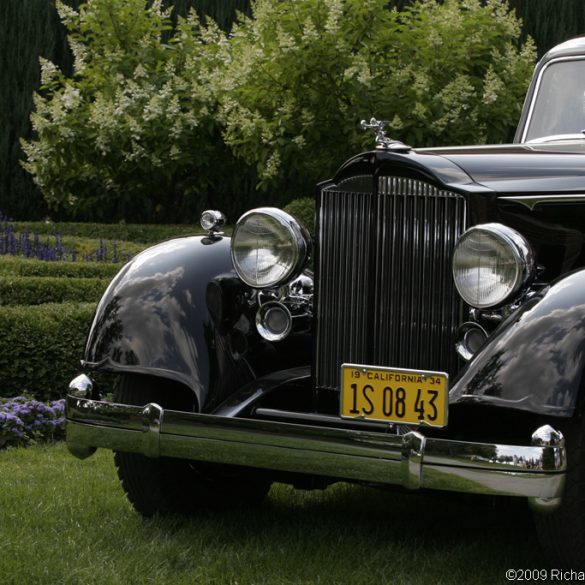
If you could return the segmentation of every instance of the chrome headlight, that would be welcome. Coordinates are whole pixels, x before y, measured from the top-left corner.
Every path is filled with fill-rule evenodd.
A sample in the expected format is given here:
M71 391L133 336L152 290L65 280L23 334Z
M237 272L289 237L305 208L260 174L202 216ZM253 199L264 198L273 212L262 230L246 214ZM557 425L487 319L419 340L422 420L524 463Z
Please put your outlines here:
M268 288L281 286L299 274L306 262L310 249L310 239L305 229L290 215L276 208L259 208L248 212L239 219L234 230L231 242L231 251L234 267L239 277L248 285L255 288Z
M456 287L463 300L470 305L480 309L498 306L512 299L534 275L534 257L530 244L519 232L500 224L493 223L475 226L466 231L459 239L456 245L453 260L453 274Z

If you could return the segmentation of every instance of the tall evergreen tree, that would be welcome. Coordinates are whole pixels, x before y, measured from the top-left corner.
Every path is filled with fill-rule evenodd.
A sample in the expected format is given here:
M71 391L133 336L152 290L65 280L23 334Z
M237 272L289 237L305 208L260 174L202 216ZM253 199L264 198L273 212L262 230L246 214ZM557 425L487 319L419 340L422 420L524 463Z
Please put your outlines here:
M29 117L32 106L32 91L39 88L39 55L59 62L66 67L68 62L64 31L61 27L53 3L46 0L1 0L0 5L0 211L15 216L36 218L46 213L46 206L42 197L33 184L31 179L18 163L22 156L18 138L30 135Z
M539 57L555 45L572 37L585 34L585 2L581 0L510 0L510 5L516 9L517 14L523 21L523 35L530 35L536 41Z

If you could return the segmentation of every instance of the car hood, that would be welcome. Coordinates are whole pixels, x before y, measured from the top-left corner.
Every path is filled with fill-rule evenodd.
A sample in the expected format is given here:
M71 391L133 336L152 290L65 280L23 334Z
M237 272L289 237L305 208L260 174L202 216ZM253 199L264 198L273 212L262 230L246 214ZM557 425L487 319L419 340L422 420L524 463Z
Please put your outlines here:
M520 144L416 149L416 153L422 155L437 155L447 159L459 167L476 183L500 193L538 192L555 193L582 191L585 189L585 140L535 144Z

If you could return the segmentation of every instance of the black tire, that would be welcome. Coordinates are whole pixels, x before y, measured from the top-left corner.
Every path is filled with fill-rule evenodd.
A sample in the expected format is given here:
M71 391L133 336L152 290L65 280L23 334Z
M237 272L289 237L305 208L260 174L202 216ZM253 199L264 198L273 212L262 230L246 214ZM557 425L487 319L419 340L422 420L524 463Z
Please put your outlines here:
M122 486L134 508L145 517L169 514L193 514L240 505L255 505L263 501L270 487L270 481L258 472L240 467L161 457L156 459L133 453L114 452L114 460ZM177 385L163 379L139 375L124 375L117 378L115 385L115 400L120 403L141 406L153 401L163 407L189 411L190 396L185 401L185 395L177 400Z
M544 550L550 562L553 567L577 570L585 570L585 425L583 420L571 420L561 429L565 438L567 449L567 470L566 481L561 506L553 512L548 514L541 514L535 513L535 522L539 539Z

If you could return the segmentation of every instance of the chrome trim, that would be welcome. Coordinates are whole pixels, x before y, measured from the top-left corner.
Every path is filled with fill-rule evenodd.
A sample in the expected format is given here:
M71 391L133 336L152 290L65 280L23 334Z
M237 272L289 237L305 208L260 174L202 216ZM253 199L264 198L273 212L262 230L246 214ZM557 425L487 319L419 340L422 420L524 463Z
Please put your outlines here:
M565 446L564 436L549 425L544 425L538 429L532 434L531 441L532 445L540 447L557 447L564 450ZM538 497L529 498L529 503L532 508L541 513L550 513L559 507L563 499L559 496L546 498ZM555 464L560 465L564 464L564 461L559 461Z
M354 428L358 427L364 430L382 430L386 432L396 432L398 435L400 429L409 428L405 425L397 425L393 423L383 423L351 419L341 419L337 416L324 414L282 410L270 408L256 408L254 411L254 417L293 422L306 423L310 423L336 426L340 428L346 428L350 427Z
M532 434L531 441L534 446L547 446L564 445L564 439L562 434L549 425L544 425L538 429Z
M201 213L200 222L201 227L208 232L208 237L215 237L223 234L223 232L217 231L226 224L226 217L220 210L206 210Z
M573 194L571 195L546 195L530 196L532 195L524 196L508 196L500 197L499 200L509 201L523 205L532 211L537 205L544 203L585 203L585 194Z
M372 117L369 122L365 120L361 120L360 127L363 130L375 130L376 134L375 139L377 149L389 150L401 152L407 152L413 149L412 147L386 136L384 129L389 122L385 120L380 121Z
M313 313L313 298L314 284L312 272L306 270L287 285L278 289L266 289L257 291L249 300L249 305L252 310L256 310L256 325L260 335L271 341L279 341L277 337L265 337L262 325L258 325L258 319L262 317L262 311L266 305L275 304L283 307L289 313L290 321L289 329L282 339L292 332L307 332L311 330Z
M570 56L553 59L544 65L540 71L538 77L532 97L532 99L529 110L523 130L520 142L522 143L526 143L526 138L534 110L544 72L552 65L560 62L567 61L584 60L583 54L576 56Z
M286 338L290 333L292 329L292 317L290 312L285 305L277 301L270 301L261 305L256 314L255 322L257 330L261 337L269 341L280 341ZM283 312L287 321L286 329L279 333L275 333L264 324L268 313L273 310L279 310Z
M261 289L277 288L289 282L300 274L305 265L311 250L311 240L308 232L293 216L277 208L263 207L250 210L240 217L234 229L231 241L231 256L234 269L242 281L252 288ZM238 242L238 233L244 221L253 215L267 216L274 220L287 231L290 236L294 252L293 262L283 276L272 282L260 284L254 278L243 271L237 262L235 248Z
M483 336L484 342L488 337L486 330L476 322L466 322L459 327L458 334L458 338L455 344L455 348L459 356L465 361L470 361L476 352L469 347L468 340L469 334L473 331L479 332Z
M89 456L97 447L139 453L149 456L172 457L262 468L272 470L326 476L342 479L404 486L410 489L426 488L460 492L530 497L535 508L548 509L552 501L561 497L564 484L566 461L564 442L560 433L547 427L537 428L530 445L504 445L466 442L425 437L420 432L410 432L401 436L363 430L352 430L276 422L234 418L161 409L158 405L134 406L113 404L68 396L66 401L67 423L67 444L72 453L81 458Z
M585 140L585 135L581 131L581 133L562 134L558 134L547 136L545 136L527 141L523 144L529 145L533 145L546 144L552 142L573 142L577 140L581 141Z
M144 434L143 451L144 455L153 458L160 457L160 436L164 414L162 407L155 403L148 403L142 411L142 430Z
M458 292L466 303L478 309L486 309L499 306L509 302L535 277L535 263L533 250L527 239L514 229L499 223L477 224L463 233L456 243L453 255L453 279ZM507 244L510 249L519 268L518 275L512 287L506 296L494 303L486 304L478 304L469 299L462 293L455 275L455 265L459 246L469 235L478 232L487 232Z
M420 489L423 485L423 459L427 440L422 434L414 431L405 434L402 444L403 483L404 487L411 489Z
M94 384L92 380L85 374L81 374L72 380L69 385L68 389L68 393L73 396L80 398L93 398Z

